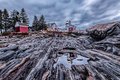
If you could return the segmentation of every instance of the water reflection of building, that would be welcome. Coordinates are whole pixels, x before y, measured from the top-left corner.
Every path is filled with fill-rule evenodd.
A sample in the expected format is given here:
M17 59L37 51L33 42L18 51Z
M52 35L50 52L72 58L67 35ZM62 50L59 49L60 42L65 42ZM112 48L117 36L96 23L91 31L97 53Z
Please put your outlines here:
M66 54L67 56L67 60L72 63L72 59L73 61L76 57L77 59L77 53L75 48L67 47L65 48L64 48L61 50L60 50L59 54L64 54L62 55Z
M59 57L55 65L55 66L59 64L63 64L65 67L70 68L71 68L72 65L83 65L88 64L87 60L88 62L89 58L84 57L78 54L78 53L75 48L67 47L64 48L60 50L59 50L57 55L59 55Z

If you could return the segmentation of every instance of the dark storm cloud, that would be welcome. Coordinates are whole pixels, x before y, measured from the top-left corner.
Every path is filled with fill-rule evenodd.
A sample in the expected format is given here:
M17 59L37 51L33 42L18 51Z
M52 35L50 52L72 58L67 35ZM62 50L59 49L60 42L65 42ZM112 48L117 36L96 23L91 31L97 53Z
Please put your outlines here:
M25 8L29 16L31 24L32 22L33 16L36 15L39 17L40 15L44 14L46 18L47 22L57 22L59 26L60 25L63 26L65 24L66 20L72 20L73 24L74 24L80 28L85 28L91 25L98 23L107 22L116 20L120 20L120 0L0 0L0 9L6 8L10 11L14 10L12 9L16 9L20 10L21 8Z

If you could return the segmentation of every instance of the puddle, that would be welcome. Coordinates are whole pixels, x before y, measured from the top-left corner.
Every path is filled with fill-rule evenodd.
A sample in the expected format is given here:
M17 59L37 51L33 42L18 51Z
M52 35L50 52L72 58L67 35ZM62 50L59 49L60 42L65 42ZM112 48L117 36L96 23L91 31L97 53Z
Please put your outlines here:
M67 60L67 55L63 55L60 57L58 57L58 59L56 63L54 64L54 68L59 64L63 64L65 67L70 68L71 68L71 62Z
M89 60L89 58L86 58L80 55L77 55L77 58L73 60L73 63L71 64L76 65L81 65L88 64L87 60Z
M90 59L85 57L84 57L80 55L75 54L77 55L73 57L72 56L71 58L69 53L65 53L67 54L64 54L60 56L59 56L57 61L54 65L54 69L58 64L63 64L66 68L71 69L71 66L74 65L84 65L89 63L86 61Z

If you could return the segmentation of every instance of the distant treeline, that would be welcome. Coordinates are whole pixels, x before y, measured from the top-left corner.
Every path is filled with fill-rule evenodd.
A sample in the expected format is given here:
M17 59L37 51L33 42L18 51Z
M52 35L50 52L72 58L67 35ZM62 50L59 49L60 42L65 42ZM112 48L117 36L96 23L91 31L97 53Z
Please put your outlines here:
M23 24L29 25L29 19L27 14L24 8L22 8L21 11L13 10L10 14L7 9L1 10L0 11L0 30L2 34L2 31L6 32L6 31L10 30L14 31L15 30L15 26L16 22L25 23ZM43 14L38 21L37 15L36 17L35 15L34 18L32 28L34 30L38 30L36 31L46 29L47 27Z

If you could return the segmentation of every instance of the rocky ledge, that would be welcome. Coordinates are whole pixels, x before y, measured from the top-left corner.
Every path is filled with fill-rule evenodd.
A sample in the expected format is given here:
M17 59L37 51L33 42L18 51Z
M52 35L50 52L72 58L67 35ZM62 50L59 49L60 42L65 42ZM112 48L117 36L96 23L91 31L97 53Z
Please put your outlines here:
M48 37L34 36L30 36L20 39L22 38L9 38L9 40L6 38L0 40L1 41L6 41L5 46L1 48L0 49L0 80L120 80L120 49L119 44L120 46L119 39L120 35L119 35L112 38L110 37L101 41L95 41L91 38L88 36L82 36L75 38L69 36L59 37Z

